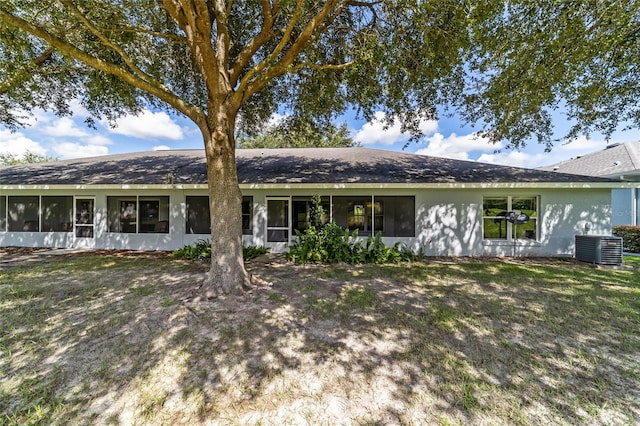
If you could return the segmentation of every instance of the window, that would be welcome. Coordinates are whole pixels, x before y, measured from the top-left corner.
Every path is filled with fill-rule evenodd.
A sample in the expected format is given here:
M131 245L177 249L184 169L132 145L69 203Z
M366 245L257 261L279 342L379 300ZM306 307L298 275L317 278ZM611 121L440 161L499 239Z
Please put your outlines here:
M165 196L158 197L107 197L108 223L109 232L118 233L169 233L169 197Z
M242 201L242 231L243 235L253 235L253 196L243 196Z
M391 196L389 197L375 197L374 214L375 228L376 232L381 231L383 236L388 237L415 237L415 197L411 196Z
M75 229L75 234L77 238L94 238L94 206L95 200L91 198L77 198L75 201L76 206L75 215L76 220Z
M415 237L415 196L386 196L364 197L340 197L333 197L333 220L339 225L353 231L357 229L362 237L380 232L385 237Z
M7 223L6 216L7 212L6 205L6 197L2 196L0 196L0 232L5 232L6 230Z
M140 222L138 230L139 233L169 233L169 223L168 219L169 205L168 197L139 197L139 216Z
M137 202L136 198L107 197L108 221L108 228L109 232L118 233L137 233Z
M8 224L8 231L13 232L39 232L39 196L8 196L8 216L7 220Z
M210 221L209 196L186 196L187 218L187 223L186 232L189 234L210 234Z
M483 235L485 239L501 239L505 240L518 239L524 239L537 240L537 218L538 198L529 196L524 197L518 196L507 196L505 197L484 197L483 202ZM527 223L520 223L513 219L521 214L525 214L528 218Z
M537 240L537 197L514 197L512 200L511 210L515 212L520 212L527 215L529 218L528 222L523 224L517 224L512 225L514 229L515 238L520 239L528 239Z
M312 201L312 197L292 197L292 209L293 229L302 232L308 228L313 220L312 215L312 209L313 205ZM325 213L319 220L322 224L326 224L329 220L330 208L330 202L329 197L321 197L321 205Z
M267 242L287 242L289 237L289 199L267 199Z
M210 219L209 196L186 196L187 219L186 230L187 234L210 234ZM243 196L242 203L242 229L243 235L253 235L253 196Z
M360 236L371 235L372 205L372 197L352 197L338 196L333 198L333 219L340 227L347 228L351 231L357 230Z
M42 232L71 232L73 228L73 197L69 196L43 196L41 200L42 206Z

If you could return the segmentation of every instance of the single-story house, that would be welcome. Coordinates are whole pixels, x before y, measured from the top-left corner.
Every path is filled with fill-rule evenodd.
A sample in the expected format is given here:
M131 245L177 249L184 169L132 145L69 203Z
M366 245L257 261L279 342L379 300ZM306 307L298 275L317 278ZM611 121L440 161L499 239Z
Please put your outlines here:
M269 246L275 251L284 251L295 237L295 230L303 230L308 224L312 196L320 195L329 219L364 236L381 233L385 243L403 242L415 250L422 248L427 255L484 256L556 256L573 255L575 234L611 235L611 189L627 185L616 180L362 148L354 148L237 150L237 166L239 183L243 196L242 219L245 244ZM176 150L135 153L22 165L0 168L0 246L53 247L155 250L173 250L209 237L209 221L206 164L203 150Z
M540 168L541 170L554 171L560 173L566 173L610 178L635 182L635 184L624 188L618 188L612 189L612 226L623 225L640 225L640 141L610 144L605 149Z

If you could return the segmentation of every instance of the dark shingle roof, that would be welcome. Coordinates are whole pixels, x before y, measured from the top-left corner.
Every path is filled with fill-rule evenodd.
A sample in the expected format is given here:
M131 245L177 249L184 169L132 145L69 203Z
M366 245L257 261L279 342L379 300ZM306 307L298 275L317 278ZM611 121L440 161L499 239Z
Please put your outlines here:
M241 184L315 183L493 183L516 182L612 182L607 179L504 166L364 148L301 148L297 149L263 149L237 150L238 179ZM173 182L177 184L203 184L207 182L204 150L176 150L133 153L15 166L0 168L0 185L113 184L166 184L169 172L173 175Z

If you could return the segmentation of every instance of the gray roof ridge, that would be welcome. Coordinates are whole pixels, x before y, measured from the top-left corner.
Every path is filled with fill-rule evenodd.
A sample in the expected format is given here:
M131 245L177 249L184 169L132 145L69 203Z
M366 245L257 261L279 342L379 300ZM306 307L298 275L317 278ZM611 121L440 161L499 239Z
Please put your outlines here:
M559 168L564 165L576 162L577 161L587 161L595 158L596 159L604 154L613 150L618 150L623 149L626 154L634 167L638 168L638 164L640 164L640 155L637 157L638 161L637 163L633 161L633 157L627 147L628 142L624 143L612 144L605 147L599 150L583 154L564 160L544 166L539 166L538 169L545 170L551 170L555 167Z

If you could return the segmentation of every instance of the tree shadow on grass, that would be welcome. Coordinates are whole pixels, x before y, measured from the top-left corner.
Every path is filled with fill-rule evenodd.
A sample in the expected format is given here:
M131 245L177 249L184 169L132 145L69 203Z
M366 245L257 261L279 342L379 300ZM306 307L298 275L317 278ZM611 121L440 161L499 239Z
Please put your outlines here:
M637 327L640 323L639 270L608 271L571 263L551 267L542 263L460 260L386 266L298 266L262 258L248 265L251 272L274 285L254 289L249 295L197 302L190 297L202 278L202 267L178 262L130 261L105 257L80 271L52 263L40 269L0 276L3 319L0 407L10 421L129 423L217 422L222 423L367 423L376 424L471 422L502 423L621 423L638 421L639 380Z

